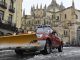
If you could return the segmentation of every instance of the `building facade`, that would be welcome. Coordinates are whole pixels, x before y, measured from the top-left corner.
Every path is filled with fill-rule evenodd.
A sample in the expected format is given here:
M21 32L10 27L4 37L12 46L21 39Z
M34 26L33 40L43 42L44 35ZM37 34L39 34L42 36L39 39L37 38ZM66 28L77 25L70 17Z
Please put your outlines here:
M60 37L61 37L65 44L69 44L74 45L79 44L80 45L79 41L80 43L80 26L79 28L80 24L80 10L75 9L75 5L73 0L72 2L72 6L71 6L67 8L64 7L62 3L60 4L62 5L57 4L56 0L52 0L51 4L47 7L46 8L46 4L44 8L42 8L42 4L40 8L38 8L38 4L36 8L33 6L31 9L31 15L24 15L22 21L24 22L25 20L25 25L21 25L25 27L22 29L26 28L26 32L28 30L35 30L35 26L40 25L49 25L54 29L55 29Z
M8 33L9 34L10 32L10 34L14 32L15 32L16 29L21 27L21 23L22 13L22 0L0 0L0 25L1 23L0 28L1 33L5 34Z

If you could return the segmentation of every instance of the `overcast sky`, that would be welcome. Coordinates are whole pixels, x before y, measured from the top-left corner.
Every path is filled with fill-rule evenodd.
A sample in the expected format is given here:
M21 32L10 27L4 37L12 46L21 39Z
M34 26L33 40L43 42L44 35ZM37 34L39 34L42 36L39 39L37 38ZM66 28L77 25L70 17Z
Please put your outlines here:
M37 4L38 4L40 8L41 3L44 8L45 3L47 6L51 3L52 0L23 0L23 5L22 9L24 10L25 8L25 13L28 14L30 14L31 6L33 6L33 4L36 8ZM61 2L62 2L65 7L68 7L72 5L72 0L56 0L59 5ZM80 11L80 0L74 0L76 9L79 9Z

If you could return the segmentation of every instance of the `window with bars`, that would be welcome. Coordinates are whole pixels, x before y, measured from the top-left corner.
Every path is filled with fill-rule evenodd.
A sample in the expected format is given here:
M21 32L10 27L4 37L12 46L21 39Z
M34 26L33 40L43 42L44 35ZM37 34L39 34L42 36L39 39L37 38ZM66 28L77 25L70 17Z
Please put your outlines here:
M1 23L4 18L4 11L0 11L0 21Z
M8 22L9 24L13 24L12 23L13 16L10 14L9 13Z

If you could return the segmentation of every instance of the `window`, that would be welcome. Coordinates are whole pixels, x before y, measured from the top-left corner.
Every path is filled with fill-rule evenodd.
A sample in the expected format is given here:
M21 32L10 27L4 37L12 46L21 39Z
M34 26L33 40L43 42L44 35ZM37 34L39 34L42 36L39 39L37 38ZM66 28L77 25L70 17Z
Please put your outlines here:
M53 20L53 16L52 14L52 18Z
M47 23L48 24L49 24L48 20Z
M4 9L7 9L7 5L6 0L0 0L0 7Z
M5 2L5 0L0 0L1 1Z
M80 41L80 37L79 35L79 39Z
M9 13L8 22L10 24L12 24L12 20L13 16L10 14Z
M48 22L49 25L52 23Z
M48 24L48 21L45 21L45 25Z
M57 15L56 20L59 20L59 16L58 17Z
M49 33L47 34L52 33L53 30L49 27L46 27L42 28L44 27L40 27L37 29L37 33Z
M37 24L39 24L39 20L38 19Z
M35 21L35 24L37 24L37 21Z
M76 16L76 19L78 19L78 15L74 15Z
M2 11L0 11L0 21L1 23L4 17L4 12Z
M10 6L12 9L14 4L13 0L11 0L10 5Z
M65 13L65 18L66 20L67 16Z
M52 17L48 17L54 19L56 18L55 15L50 16Z
M64 30L64 36L67 37L68 36L68 32Z
M30 24L30 21L27 23Z

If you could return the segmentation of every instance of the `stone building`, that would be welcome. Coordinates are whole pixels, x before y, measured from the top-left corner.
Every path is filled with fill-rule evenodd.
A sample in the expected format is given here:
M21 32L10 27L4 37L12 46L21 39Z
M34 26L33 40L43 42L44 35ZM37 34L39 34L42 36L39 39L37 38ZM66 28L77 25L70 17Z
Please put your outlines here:
M22 0L0 0L0 33L3 34L11 34L17 30L17 28L20 28L21 26L22 12Z
M52 26L53 25L53 17L55 17L53 16L54 12L56 12L59 11L65 8L62 4L60 5L56 3L56 0L52 0L51 4L48 7L45 5L44 8L42 8L42 5L40 6L40 9L38 5L38 3L36 7L34 5L31 7L31 15L25 15L25 13L24 13L25 11L23 11L23 18L22 18L22 27L24 29L24 27L26 27L27 28L27 30L31 29L32 26L33 26L33 29L34 29L34 26L37 26L37 25L51 25ZM29 26L26 27L26 25L24 26L24 21L25 21L25 24L28 24ZM28 24L30 22L30 24ZM30 25L31 27L29 27ZM31 25L32 25L32 26Z
M61 2L61 5L57 4L56 0L52 0L51 4L47 7L46 8L46 4L44 8L42 8L42 4L40 8L38 8L38 4L36 8L33 6L31 9L31 15L24 15L22 19L23 23L25 20L25 25L21 25L23 26L27 29L25 30L35 30L35 26L40 25L49 25L54 29L55 29L60 37L61 37L65 44L72 44L70 45L80 44L79 41L80 43L80 10L77 10L75 7L74 1L72 1L72 6L65 8Z
M22 18L22 29L25 29L26 28L26 30L36 30L34 29L37 25L42 25L49 22L48 21L47 22L45 22L45 16L46 16L46 4L43 10L42 5L40 6L40 8L38 8L38 4L36 8L34 6L33 7L31 7L31 15L25 15L25 13L24 13L25 11L23 11L23 18ZM25 23L24 23L25 20ZM26 25L25 25L26 24Z

